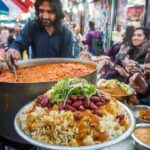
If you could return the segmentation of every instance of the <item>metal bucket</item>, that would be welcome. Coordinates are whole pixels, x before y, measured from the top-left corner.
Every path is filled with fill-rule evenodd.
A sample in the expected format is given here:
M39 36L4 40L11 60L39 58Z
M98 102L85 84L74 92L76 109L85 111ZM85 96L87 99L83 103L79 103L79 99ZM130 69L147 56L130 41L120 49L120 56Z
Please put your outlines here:
M52 81L48 82L30 83L12 83L0 82L0 136L12 141L22 143L27 143L19 137L16 133L13 126L14 118L19 109L26 104L31 101L39 95L42 94L51 88L57 81ZM93 84L96 84L97 70L97 65L93 62L85 60L75 59L54 58L49 58L51 59L35 59L27 61L23 61L19 62L19 68L31 66L35 66L45 64L57 63L66 62L79 62L93 66L95 68L93 72L92 72L81 77L87 80ZM5 65L0 65L0 70L5 69L7 69L6 63Z

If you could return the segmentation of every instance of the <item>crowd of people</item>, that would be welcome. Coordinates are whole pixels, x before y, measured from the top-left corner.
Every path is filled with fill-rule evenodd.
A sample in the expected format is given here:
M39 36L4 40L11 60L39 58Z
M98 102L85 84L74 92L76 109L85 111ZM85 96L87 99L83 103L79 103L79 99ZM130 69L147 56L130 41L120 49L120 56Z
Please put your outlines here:
M132 26L128 26L121 41L119 41L111 46L108 50L104 50L102 38L103 36L103 31L96 30L94 21L89 21L89 29L85 35L82 35L81 30L79 26L73 22L66 24L64 21L64 15L61 2L58 0L53 1L51 0L47 1L43 0L36 0L35 3L36 18L28 23L21 29L20 24L16 24L14 28L9 29L5 27L0 30L0 54L4 57L11 71L14 65L17 65L17 60L21 58L24 50L28 50L31 45L32 49L32 58L53 58L51 57L60 58L80 58L83 54L88 56L87 58L91 60L96 60L99 64L103 64L101 71L101 77L108 79L117 79L127 83L134 88L137 93L137 98L139 99L139 103L147 105L150 105L150 32L148 28L142 27L135 28Z
M13 28L9 28L5 26L3 27L2 25L0 28L0 62L3 62L5 57L5 53L9 47L17 37L20 33L22 28L21 24L17 23L16 23Z
M1 25L0 32L0 46L6 49L6 48L10 46L11 44L16 38L20 33L22 26L21 28L21 24L17 23L16 23L13 28L9 28L5 26L3 28Z
M149 93L150 87L149 83L150 81L150 40L150 30L144 27L139 27L135 29L134 30L132 26L128 27L123 41L115 44L107 51L106 55L107 55L109 59L110 60L106 62L110 64L109 66L110 66L107 70L105 76L106 79L116 78L117 79L125 82L129 84L135 89L137 93L137 97L140 101L139 103L143 104L150 105L150 91Z
M78 49L77 53L82 50L83 50L87 49L88 55L87 59L99 61L99 64L103 64L103 69L101 69L100 76L106 79L117 79L121 81L125 82L135 89L137 93L137 99L135 100L140 100L135 104L141 104L150 105L150 50L150 30L147 28L142 26L140 27L135 28L134 26L127 26L126 30L122 38L122 41L117 42L113 44L110 48L104 51L102 44L99 50L100 52L98 56L96 52L93 47L94 47L93 40L95 38L100 40L103 34L101 31L97 31L94 26L94 22L90 21L89 24L89 30L85 36L84 36L79 32L76 34L74 34L77 39L77 43L80 48ZM70 26L73 32L76 28L76 25L73 23L71 23ZM88 45L85 48L84 45ZM76 55L78 58L79 56Z

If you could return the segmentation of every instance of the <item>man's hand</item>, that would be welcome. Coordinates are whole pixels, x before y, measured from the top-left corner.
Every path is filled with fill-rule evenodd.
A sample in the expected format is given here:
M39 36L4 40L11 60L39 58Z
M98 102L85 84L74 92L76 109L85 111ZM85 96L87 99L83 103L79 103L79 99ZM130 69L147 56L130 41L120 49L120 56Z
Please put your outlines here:
M16 50L14 49L8 49L8 51L6 53L6 57L5 58L8 66L10 70L13 70L13 65L16 65L17 67L16 61L17 63L17 59L18 61L21 57L20 53Z
M143 94L147 91L148 87L148 85L143 77L138 73L135 74L130 78L129 83L131 87L132 87L138 92L142 94Z

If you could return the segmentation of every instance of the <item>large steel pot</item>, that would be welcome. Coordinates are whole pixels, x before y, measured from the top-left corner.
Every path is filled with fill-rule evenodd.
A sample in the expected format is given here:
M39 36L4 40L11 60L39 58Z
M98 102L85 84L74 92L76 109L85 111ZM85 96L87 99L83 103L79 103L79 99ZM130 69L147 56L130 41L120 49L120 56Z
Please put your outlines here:
M51 81L49 82L27 83L12 83L0 82L0 136L15 142L25 143L16 133L14 129L13 124L14 118L19 109L27 103L34 99L35 98L39 95L42 94L51 88L51 86L55 84L58 81ZM19 68L30 66L35 66L43 64L57 63L64 62L80 62L84 64L88 64L93 66L96 69L91 73L87 74L81 77L84 78L95 85L96 83L97 69L97 65L93 62L85 60L75 59L52 58L49 59L35 59L27 61L20 61L19 64ZM6 64L0 66L0 70L4 69L8 69L6 65Z

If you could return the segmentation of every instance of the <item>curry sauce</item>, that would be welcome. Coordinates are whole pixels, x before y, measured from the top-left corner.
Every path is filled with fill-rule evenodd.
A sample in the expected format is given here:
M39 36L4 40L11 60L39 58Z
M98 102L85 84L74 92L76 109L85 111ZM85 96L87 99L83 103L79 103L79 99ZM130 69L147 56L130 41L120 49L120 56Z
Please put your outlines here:
M145 121L150 121L150 110L148 109L142 109L139 111L139 115L140 119L147 120Z
M99 118L98 116L93 114L91 111L87 110L79 113L82 113L84 117L81 120L77 121L77 125L79 129L79 132L77 136L77 141L79 144L80 145L86 145L86 143L84 143L84 139L86 136L91 134L92 132L93 134L93 136L94 140L103 142L108 140L108 133L106 132L101 132L100 134L99 123Z
M150 127L141 127L137 128L134 132L134 134L136 137L137 138L142 142L147 145L150 146Z
M25 68L20 68L17 70L18 78L17 82L25 82L23 83L32 82L45 82L57 80L67 77L69 78L80 77L84 75L88 74L92 72L96 69L94 66L77 62L70 62L68 63L63 63L51 64L47 64L36 66L29 67ZM15 82L15 76L13 73L8 70L5 70L0 73L0 82Z

